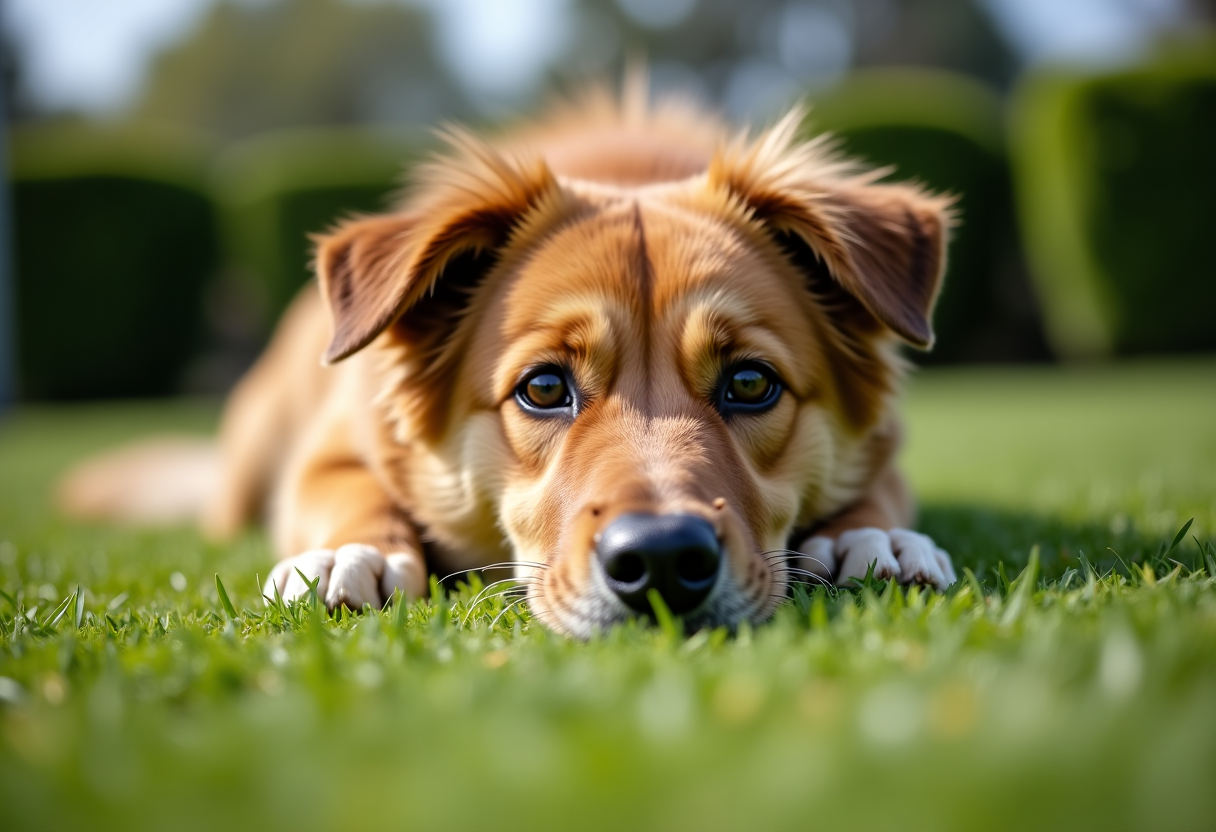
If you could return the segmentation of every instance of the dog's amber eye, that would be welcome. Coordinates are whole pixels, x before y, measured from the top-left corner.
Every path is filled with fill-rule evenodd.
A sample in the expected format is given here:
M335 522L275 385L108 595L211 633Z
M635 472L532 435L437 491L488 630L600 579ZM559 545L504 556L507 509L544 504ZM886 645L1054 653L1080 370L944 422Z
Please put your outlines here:
M724 375L719 390L719 408L724 416L728 417L735 414L755 414L765 412L775 405L780 398L782 391L781 382L772 368L761 362L749 361L728 369Z
M518 395L524 404L533 408L550 409L570 407L572 401L568 385L563 375L555 368L544 368L527 377L518 388Z
M765 374L754 368L747 368L736 371L731 378L727 392L727 400L746 403L754 403L762 401L769 396L772 383L771 379Z

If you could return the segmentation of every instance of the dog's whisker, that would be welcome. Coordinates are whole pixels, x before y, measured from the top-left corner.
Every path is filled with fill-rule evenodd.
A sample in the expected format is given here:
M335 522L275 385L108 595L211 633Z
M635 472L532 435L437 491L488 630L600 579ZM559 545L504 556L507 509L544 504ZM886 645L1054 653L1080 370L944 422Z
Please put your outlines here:
M532 583L536 579L529 577L522 578L518 577L513 577L492 582L483 587L469 603L470 607L476 605L482 598L485 594L502 585L526 585Z
M536 590L536 586L529 586L525 598L528 603L528 608L531 615L543 622L555 619L551 611L550 599L540 592Z
M462 621L462 626L466 625L479 604L485 600L516 589L526 589L526 585L536 579L530 577L526 578L513 577L493 582L485 587L469 602L466 613ZM494 588L505 584L515 584L499 592L487 595ZM521 584L525 586L517 586Z
M525 598L521 598L505 606L491 622L488 629L493 630L497 623L511 610L520 604L526 602L526 596Z
M789 597L788 593L793 587L798 586L809 587L813 588L818 587L831 588L832 584L820 581L798 580L789 580L786 587L787 593L781 597Z
M807 560L818 564L827 570L827 564L821 559L811 555L790 550L776 550L762 555L768 562L778 562L792 560Z
M791 575L787 580L788 584L814 585L818 586L829 587L834 586L829 580L821 576L810 573L804 573L799 575Z
M782 570L784 574L791 575L798 575L807 577L822 581L826 583L827 579L826 577L818 573L812 571L789 567Z
M497 598L509 597L513 595L526 596L527 592L527 587L507 587L486 595L480 599L477 605L478 606ZM470 615L474 609L472 606L469 609Z
M559 629L557 620L553 613L547 609L536 606L533 602L529 602L528 609L530 616L541 623L555 630Z
M548 569L549 565L544 563L528 561L504 561L482 566L474 567L453 572L440 578L440 582L446 581L457 576L474 572L520 567L540 569Z
M537 603L540 599L532 599L529 603L529 610L543 622L560 632L565 631L563 624L563 612L566 619L579 619L583 617L576 611L561 603L560 598L550 597L544 597L542 610Z

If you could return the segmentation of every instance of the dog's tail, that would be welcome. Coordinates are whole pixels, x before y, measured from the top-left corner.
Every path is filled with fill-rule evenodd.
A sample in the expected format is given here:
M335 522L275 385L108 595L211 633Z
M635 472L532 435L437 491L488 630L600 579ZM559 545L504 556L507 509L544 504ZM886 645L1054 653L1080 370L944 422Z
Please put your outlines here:
M60 511L72 518L140 525L161 525L200 522L218 487L220 476L220 457L217 444L213 439L179 435L168 435L145 439L107 451L84 461L68 471L59 481L55 493L55 501Z

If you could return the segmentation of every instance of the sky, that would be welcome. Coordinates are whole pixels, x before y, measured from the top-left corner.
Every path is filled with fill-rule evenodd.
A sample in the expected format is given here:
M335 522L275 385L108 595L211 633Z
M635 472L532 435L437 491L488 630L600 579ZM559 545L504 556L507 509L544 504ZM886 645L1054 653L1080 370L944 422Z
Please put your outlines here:
M72 109L100 115L118 114L135 99L153 54L184 36L216 0L0 0L0 22L22 53L27 90L44 108ZM398 0L430 5L438 16L440 45L447 60L475 97L508 96L527 89L537 79L546 62L560 50L568 19L568 0ZM1182 18L1184 0L980 0L1017 51L1029 62L1066 60L1077 63L1115 64L1144 48L1156 30ZM623 10L643 24L664 25L694 11L696 0L618 0ZM254 4L268 0L239 0Z

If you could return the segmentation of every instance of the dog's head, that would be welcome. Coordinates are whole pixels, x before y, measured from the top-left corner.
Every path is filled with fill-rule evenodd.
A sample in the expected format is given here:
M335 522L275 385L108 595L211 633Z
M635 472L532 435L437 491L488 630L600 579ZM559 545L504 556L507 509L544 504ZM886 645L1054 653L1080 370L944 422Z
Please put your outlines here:
M542 158L502 154L468 137L455 136L452 156L429 167L400 214L351 221L319 241L318 273L334 322L329 362L365 350L383 373L384 405L407 461L400 466L414 517L434 538L450 546L491 547L503 537L530 581L528 598L536 615L558 630L582 636L649 608L654 591L693 627L765 619L785 593L788 575L781 552L794 532L805 531L856 499L895 442L890 402L899 373L896 342L928 347L933 338L929 317L941 277L948 202L911 187L883 185L833 160L819 144L796 141L797 113L756 139L725 142L698 174L640 185L607 184L557 176Z

